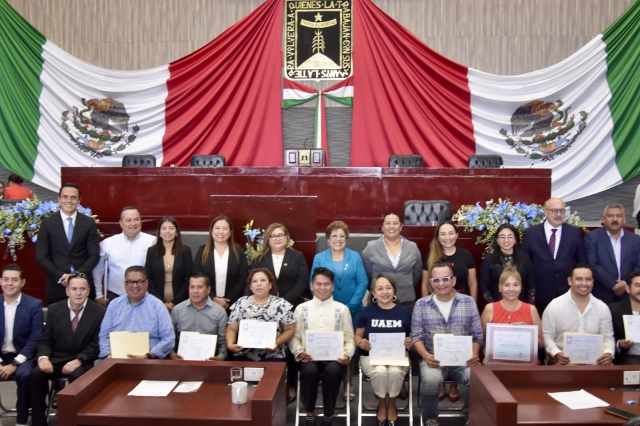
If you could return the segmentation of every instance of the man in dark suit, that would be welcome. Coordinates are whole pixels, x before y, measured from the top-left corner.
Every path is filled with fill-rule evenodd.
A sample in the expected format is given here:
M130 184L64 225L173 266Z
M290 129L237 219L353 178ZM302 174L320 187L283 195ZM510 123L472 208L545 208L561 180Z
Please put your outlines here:
M92 279L91 272L99 260L100 249L98 232L94 219L84 214L78 214L77 207L80 201L80 190L78 186L72 183L64 183L61 188L59 194L60 211L43 220L37 237L36 248L36 263L47 275L47 285L46 289L47 301L51 304L66 299L65 287L69 276L76 271L88 275L92 301L95 297L95 290Z
M66 289L68 299L52 304L48 306L46 325L39 341L36 354L37 364L30 373L29 392L32 409L32 426L43 426L47 424L45 413L46 407L46 398L49 379L67 375L71 383L91 368L99 353L98 337L101 323L106 311L104 307L88 299L90 289L87 275L81 273L74 273L69 277Z
M529 256L534 265L537 288L535 303L541 317L544 310L553 299L567 292L568 288L567 280L575 263L588 261L580 228L564 223L566 208L565 202L558 198L551 198L544 204L546 221L525 231L522 250Z
M640 364L640 342L635 342L626 338L623 315L630 315L628 316L637 315L632 318L640 322L640 271L634 271L626 277L626 291L629 296L626 300L622 300L609 305L611 312L614 332L614 336L616 343L616 355L614 360L614 364L621 365L636 365Z
M602 220L603 227L587 233L585 239L588 261L593 269L595 285L592 292L595 297L607 303L621 300L627 298L624 278L634 270L640 270L640 237L631 232L625 232L623 228L626 220L623 206L617 203L611 203L606 206Z
M20 292L26 281L24 278L24 272L18 264L8 264L2 271L2 276L0 283L3 293L0 297L0 339L2 343L2 365L0 369L0 380L8 380L12 378L17 382L17 388L18 396L16 405L17 411L17 417L16 426L27 425L29 410L28 385L29 375L33 366L33 358L43 327L44 320L42 312L42 303L43 302Z

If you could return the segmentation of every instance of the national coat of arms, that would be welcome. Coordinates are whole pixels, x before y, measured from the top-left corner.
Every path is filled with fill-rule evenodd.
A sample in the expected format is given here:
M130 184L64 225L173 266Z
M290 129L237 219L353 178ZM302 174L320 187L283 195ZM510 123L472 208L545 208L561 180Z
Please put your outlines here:
M535 100L518 107L511 117L511 134L505 129L500 129L500 134L505 137L505 142L519 153L533 160L552 161L556 156L564 154L573 144L587 126L588 113L584 111L578 112L579 118L576 122L576 115L570 112L571 106L564 108L563 100L559 100L555 103L539 100Z
M61 126L78 149L96 158L114 155L124 150L135 141L140 127L134 124L129 132L129 116L123 103L111 98L86 100L82 97L81 102L85 108L81 109L74 105L71 110L62 111Z

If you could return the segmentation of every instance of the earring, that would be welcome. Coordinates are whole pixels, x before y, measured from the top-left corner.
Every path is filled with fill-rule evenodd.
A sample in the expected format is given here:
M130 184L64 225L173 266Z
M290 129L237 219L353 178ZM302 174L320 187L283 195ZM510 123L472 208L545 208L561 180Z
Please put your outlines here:
M373 302L371 303L377 303L378 301L376 297L372 297L371 301Z
M396 296L394 295L392 299L393 302L396 302L398 300Z

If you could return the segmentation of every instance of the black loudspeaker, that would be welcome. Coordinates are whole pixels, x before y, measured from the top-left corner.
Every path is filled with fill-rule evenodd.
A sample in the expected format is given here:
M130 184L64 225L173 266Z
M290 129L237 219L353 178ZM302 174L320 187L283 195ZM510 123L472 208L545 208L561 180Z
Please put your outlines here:
M389 168L403 168L420 167L424 167L424 162L423 158L419 155L392 155L389 159Z

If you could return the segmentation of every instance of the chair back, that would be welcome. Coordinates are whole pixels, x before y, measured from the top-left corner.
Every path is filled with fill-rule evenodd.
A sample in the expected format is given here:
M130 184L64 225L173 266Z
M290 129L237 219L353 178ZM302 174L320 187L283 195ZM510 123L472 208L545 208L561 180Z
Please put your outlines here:
M133 154L129 154L124 156L122 162L122 167L156 167L156 157L150 154L144 155Z
M424 167L424 162L423 158L419 155L393 155L389 157L389 168L405 168L420 167Z
M470 155L468 161L468 168L500 168L503 164L503 158L499 155Z
M434 222L440 223L446 220L451 220L451 206L449 201L443 200L410 200L405 202L404 207L404 225L408 225L427 226Z
M222 155L195 155L191 157L190 162L191 167L224 167L226 164L226 158Z

